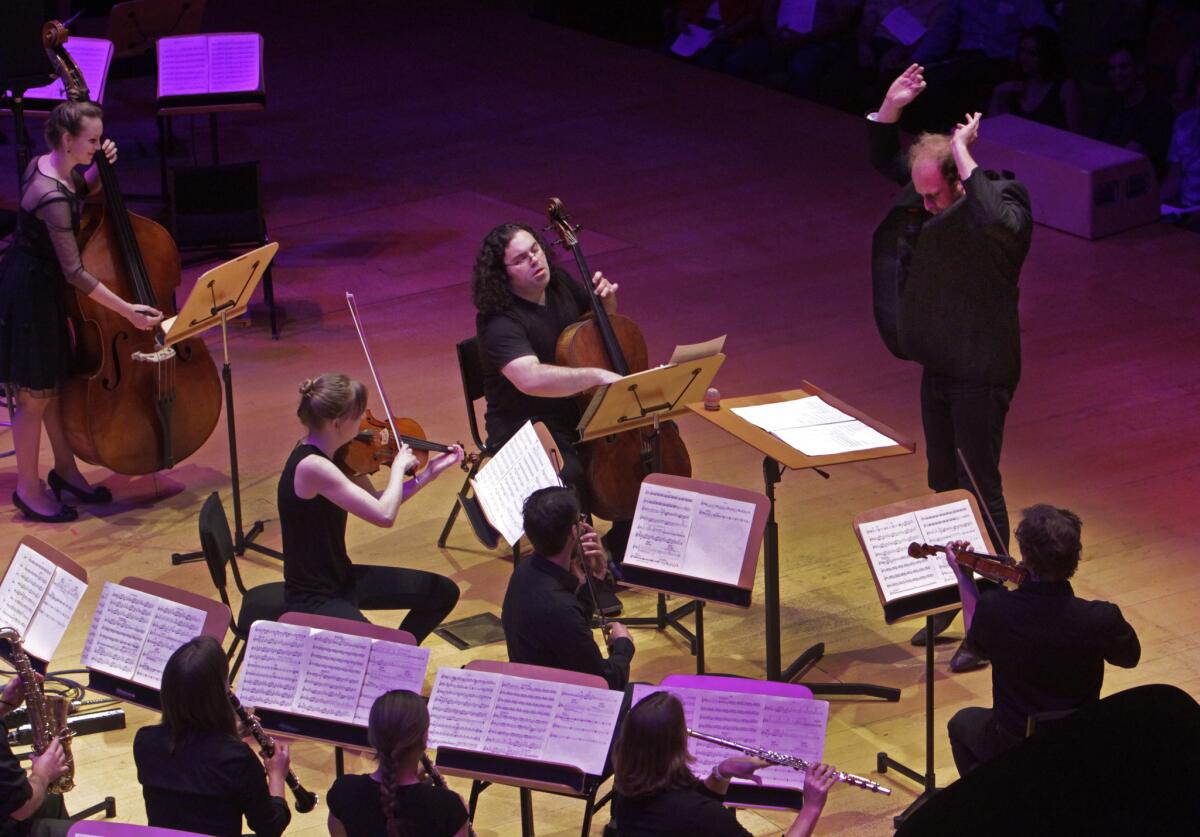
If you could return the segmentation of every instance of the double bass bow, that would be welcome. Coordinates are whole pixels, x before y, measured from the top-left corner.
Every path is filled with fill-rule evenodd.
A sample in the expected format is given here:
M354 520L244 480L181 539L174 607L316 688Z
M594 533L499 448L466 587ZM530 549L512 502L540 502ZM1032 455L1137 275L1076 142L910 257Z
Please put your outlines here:
M79 458L121 474L146 474L170 468L192 454L209 438L222 409L221 383L213 360L204 342L196 336L167 347L160 344L154 333L137 330L122 316L74 289L68 290L67 309L75 336L75 367L80 371L64 380L61 393L62 423L69 445ZM78 238L82 266L122 299L161 311L165 318L177 313L173 295L180 283L180 256L172 236L159 223L127 211L114 170L103 153L96 153L95 162L103 187L103 205L86 209ZM43 26L43 44L72 101L88 102L90 95L83 76L64 46L69 34L56 20Z
M634 429L589 442L579 447L589 493L591 511L603 519L614 521L628 520L633 517L642 480L652 471L684 476L691 476L690 458L674 421L664 421L653 426ZM556 348L556 363L561 366L606 368L623 376L648 368L648 353L645 338L631 318L607 313L591 282L592 275L576 235L579 227L571 223L560 198L551 198L546 210L552 226L557 231L562 245L572 253L590 300L590 314L565 329L559 337ZM592 395L590 390L580 396L582 406L586 406Z

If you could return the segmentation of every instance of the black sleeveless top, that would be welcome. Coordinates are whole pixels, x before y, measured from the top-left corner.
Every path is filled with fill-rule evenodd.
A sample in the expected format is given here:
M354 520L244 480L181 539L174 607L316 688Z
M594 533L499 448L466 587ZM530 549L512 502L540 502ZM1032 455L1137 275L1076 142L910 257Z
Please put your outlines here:
M301 443L291 452L280 478L277 495L284 554L285 601L290 609L305 611L330 599L351 597L354 586L351 564L345 546L347 512L321 495L308 499L297 497L294 488L295 471L301 461L311 455L326 457L317 446Z

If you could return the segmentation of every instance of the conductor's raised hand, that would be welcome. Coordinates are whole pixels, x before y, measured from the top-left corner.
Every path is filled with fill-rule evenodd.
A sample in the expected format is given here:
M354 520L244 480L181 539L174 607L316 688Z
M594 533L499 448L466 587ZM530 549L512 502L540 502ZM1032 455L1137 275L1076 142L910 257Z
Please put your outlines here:
M951 142L964 150L974 143L978 136L982 114L978 112L965 114L965 121L956 125L951 137Z
M923 68L919 64L913 63L898 76L891 84L878 111L878 119L882 122L893 122L898 121L901 110L915 100L926 87L926 82L923 76Z

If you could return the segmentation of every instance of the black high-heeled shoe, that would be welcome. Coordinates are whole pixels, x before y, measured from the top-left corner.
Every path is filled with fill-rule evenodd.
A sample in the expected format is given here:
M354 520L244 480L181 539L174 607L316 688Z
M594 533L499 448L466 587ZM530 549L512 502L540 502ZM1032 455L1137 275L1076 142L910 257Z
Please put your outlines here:
M43 514L34 510L23 501L18 494L14 491L11 498L14 505L27 519L39 522L53 523L70 522L78 519L78 512L73 506L61 505L59 510L56 514L50 515Z
M81 489L70 484L53 470L48 473L48 484L56 499L60 501L62 492L66 491L75 496L78 501L85 503L110 503L113 498L111 491L105 485L97 486L89 491Z

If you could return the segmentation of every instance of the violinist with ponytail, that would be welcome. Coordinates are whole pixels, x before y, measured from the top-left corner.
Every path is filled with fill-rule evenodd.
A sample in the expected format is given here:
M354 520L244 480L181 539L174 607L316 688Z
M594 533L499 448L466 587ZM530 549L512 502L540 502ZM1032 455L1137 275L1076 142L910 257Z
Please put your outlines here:
M470 832L467 810L460 796L447 788L435 786L421 782L419 762L427 747L429 717L425 702L419 695L407 690L395 690L379 695L371 708L368 726L369 741L376 754L379 768L371 774L346 775L336 779L327 796L329 809L328 828L332 837L466 837Z
M387 485L382 491L376 490L365 476L349 476L333 462L336 451L356 437L366 406L366 388L343 374L326 374L302 383L297 414L309 432L289 456L278 484L278 505L284 553L285 600L288 610L366 621L362 609L410 610L400 625L420 642L453 610L460 592L453 580L435 573L396 566L353 565L346 551L345 532L349 513L382 528L391 528L403 503L464 456L459 445L433 459L413 478L405 480L405 473L416 461L408 444L401 444L390 470Z

